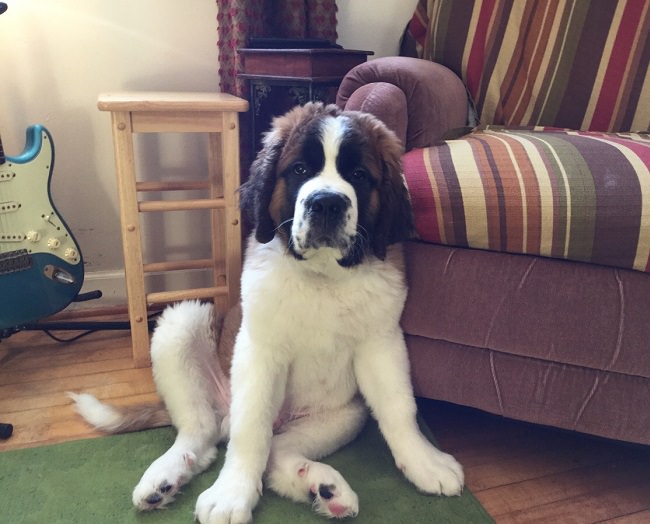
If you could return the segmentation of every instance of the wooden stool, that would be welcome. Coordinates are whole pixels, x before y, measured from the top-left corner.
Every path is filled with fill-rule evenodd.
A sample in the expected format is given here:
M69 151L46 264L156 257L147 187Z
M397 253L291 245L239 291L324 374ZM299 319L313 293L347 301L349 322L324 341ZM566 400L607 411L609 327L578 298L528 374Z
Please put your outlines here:
M217 307L224 310L238 302L241 265L241 230L237 191L240 178L238 112L248 111L248 101L224 93L127 92L102 94L97 101L99 109L111 113L127 294L134 364L137 368L150 365L147 304L166 303L187 299L213 299ZM212 258L174 262L167 261L144 264L139 213L154 211L198 210L211 209L212 243ZM133 133L166 133L207 133L209 146L208 157L209 172L206 180L181 180L169 182L140 182L136 180ZM150 293L145 292L144 273L154 272L212 268L213 287ZM209 194L207 198L187 200L138 201L137 192L192 190L205 189Z

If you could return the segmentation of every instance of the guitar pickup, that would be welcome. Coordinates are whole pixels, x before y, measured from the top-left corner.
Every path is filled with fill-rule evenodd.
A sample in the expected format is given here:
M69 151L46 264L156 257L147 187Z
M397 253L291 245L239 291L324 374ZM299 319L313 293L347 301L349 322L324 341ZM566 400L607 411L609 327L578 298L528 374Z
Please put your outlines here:
M0 234L0 242L21 242L25 240L25 235L20 233L15 234L7 233L2 233L4 234Z
M21 205L20 203L13 201L8 201L6 202L0 202L0 213L5 213L18 211L20 209Z
M10 181L16 177L16 173L12 171L0 171L0 182L3 182Z

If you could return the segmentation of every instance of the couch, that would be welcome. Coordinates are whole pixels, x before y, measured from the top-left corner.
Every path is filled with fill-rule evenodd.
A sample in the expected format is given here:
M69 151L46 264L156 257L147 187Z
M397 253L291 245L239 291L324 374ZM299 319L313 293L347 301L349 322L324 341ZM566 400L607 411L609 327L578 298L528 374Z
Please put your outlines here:
M402 41L402 56L374 59L351 70L338 89L337 104L343 108L373 112L398 134L405 146L404 175L412 200L419 238L405 245L410 289L402 321L411 360L415 395L469 406L511 418L642 444L650 444L650 79L650 5L644 1L575 2L568 0L509 1L505 0L420 0Z

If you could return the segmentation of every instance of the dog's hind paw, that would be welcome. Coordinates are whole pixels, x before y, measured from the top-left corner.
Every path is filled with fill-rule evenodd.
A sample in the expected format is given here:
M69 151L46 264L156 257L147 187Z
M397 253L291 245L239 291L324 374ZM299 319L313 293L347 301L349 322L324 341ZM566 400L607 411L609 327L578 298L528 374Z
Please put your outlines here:
M359 508L358 496L356 494L338 471L328 465L317 462L313 462L305 466L301 471L309 485L310 495L314 511L328 518L341 518L354 517L358 514Z
M199 457L193 452L188 450L182 451L172 447L163 455L153 462L145 472L133 492L132 500L137 509L144 511L162 508L173 501L175 496L183 485L187 483L192 477L207 468L215 458L217 453L216 448L211 448Z

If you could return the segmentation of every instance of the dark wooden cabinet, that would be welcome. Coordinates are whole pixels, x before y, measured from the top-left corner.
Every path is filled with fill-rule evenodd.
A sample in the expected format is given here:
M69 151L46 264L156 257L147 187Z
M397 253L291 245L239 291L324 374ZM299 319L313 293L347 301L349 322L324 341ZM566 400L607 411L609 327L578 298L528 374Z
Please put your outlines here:
M243 48L238 50L243 58L243 72L238 76L249 81L250 85L249 95L250 109L251 147L253 153L259 149L261 134L268 130L273 117L283 114L293 106L303 104L309 101L319 101L330 103L335 101L336 90L346 73L355 66L365 62L372 51L352 50L333 48L299 49L263 49Z

